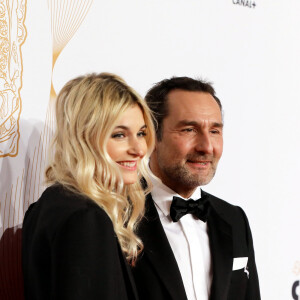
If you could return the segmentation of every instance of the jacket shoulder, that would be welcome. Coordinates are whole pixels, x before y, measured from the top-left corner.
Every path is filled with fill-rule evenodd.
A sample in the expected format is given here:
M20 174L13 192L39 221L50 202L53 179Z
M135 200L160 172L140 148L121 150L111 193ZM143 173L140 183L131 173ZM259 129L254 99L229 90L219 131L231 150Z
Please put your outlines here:
M51 240L64 225L69 220L73 219L73 216L77 216L80 215L86 219L94 218L98 220L99 225L113 229L112 223L109 217L103 209L88 197L72 191L58 183L47 188L35 203L31 204L25 215L23 225L23 232L39 233L44 232Z
M98 209L105 214L105 212L91 199L84 195L71 190L64 186L60 184L54 184L46 189L38 200L37 202L33 203L33 207L42 211L45 210L55 210L59 213L64 214L64 213L71 214L78 210L90 208L91 209Z
M202 195L206 195L211 205L217 213L230 223L233 223L230 221L238 219L244 222L245 213L241 207L231 204L228 202L202 190Z

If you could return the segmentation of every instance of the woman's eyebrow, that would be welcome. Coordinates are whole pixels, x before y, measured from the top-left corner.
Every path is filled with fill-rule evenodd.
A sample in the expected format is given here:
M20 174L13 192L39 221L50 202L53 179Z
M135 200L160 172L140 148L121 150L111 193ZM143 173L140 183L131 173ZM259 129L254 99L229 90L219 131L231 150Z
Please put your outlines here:
M114 128L116 129L120 129L129 130L129 127L128 127L124 125L119 125ZM142 129L146 129L147 127L147 125L143 125L140 129L141 130Z
M126 126L122 125L119 125L114 128L116 129L122 129L126 130L130 129Z

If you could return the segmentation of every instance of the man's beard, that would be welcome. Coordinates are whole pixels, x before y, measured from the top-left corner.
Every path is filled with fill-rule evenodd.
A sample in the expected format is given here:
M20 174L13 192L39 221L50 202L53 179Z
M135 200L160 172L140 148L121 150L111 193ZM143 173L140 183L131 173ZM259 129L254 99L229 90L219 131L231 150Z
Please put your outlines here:
M186 165L180 165L180 164L169 166L165 166L158 161L159 166L161 170L164 174L165 178L167 178L168 182L175 186L177 185L183 187L183 186L188 189L193 189L199 186L205 185L209 183L215 175L216 171L217 164L212 164L210 171L207 175L202 175L198 173L191 173ZM200 159L194 159L187 159L194 161ZM208 159L200 158L206 160ZM209 159L211 161L213 160Z

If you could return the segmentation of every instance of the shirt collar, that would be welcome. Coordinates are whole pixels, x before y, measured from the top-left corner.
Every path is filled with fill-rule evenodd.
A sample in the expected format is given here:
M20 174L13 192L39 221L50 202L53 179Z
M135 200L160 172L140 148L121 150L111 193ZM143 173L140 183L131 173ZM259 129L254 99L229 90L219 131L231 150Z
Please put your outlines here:
M157 177L152 173L151 174L150 179L152 183L153 187L152 191L151 192L152 198L156 205L163 213L167 218L168 215L169 217L171 204L174 196L176 196L186 200L191 199L197 200L197 199L201 198L201 190L200 186L198 186L192 195L187 199L184 198L171 189L167 186Z

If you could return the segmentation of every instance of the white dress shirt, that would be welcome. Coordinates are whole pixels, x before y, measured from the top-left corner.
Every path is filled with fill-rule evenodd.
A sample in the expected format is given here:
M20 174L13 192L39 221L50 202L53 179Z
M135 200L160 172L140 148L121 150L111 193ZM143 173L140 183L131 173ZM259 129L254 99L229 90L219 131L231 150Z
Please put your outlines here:
M162 183L160 179L154 176L151 176L153 187L151 194L158 212L161 222L173 252L179 268L187 296L188 300L208 300L209 298L212 279L212 274L211 255L210 250L207 224L190 214L185 215L177 222L173 222L170 216L170 207L172 202L173 196L182 197ZM201 190L199 186L190 198L196 200L201 197Z

